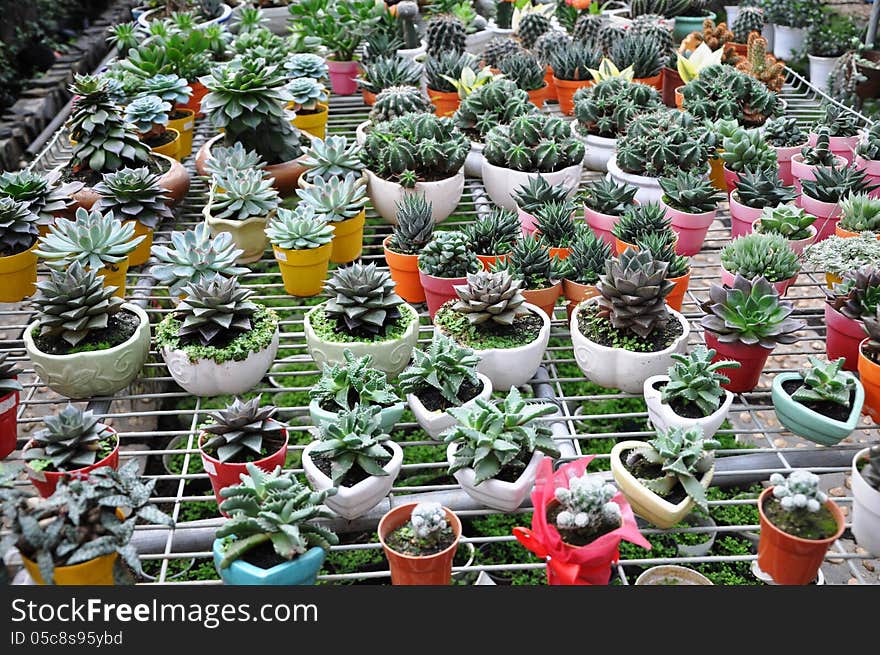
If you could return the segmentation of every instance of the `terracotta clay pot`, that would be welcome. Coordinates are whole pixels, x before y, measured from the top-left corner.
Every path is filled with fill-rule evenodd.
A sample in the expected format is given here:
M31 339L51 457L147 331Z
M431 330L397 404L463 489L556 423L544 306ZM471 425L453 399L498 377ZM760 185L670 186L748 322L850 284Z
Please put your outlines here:
M530 102L540 109L543 108L545 102L550 96L549 86L546 84L538 89L527 91Z
M566 115L572 115L574 110L573 95L581 88L587 87L593 84L592 80L561 80L554 76L553 81L556 91L560 111Z
M484 270L491 270L494 265L499 262L505 262L508 256L508 253L498 255L484 255L478 254L476 255L478 259L481 263Z
M364 103L368 106L373 106L376 100L376 94L369 91L365 89L362 89L362 96Z
M454 531L455 540L448 548L436 554L425 556L414 556L398 553L387 545L386 537L409 520L416 503L408 503L389 510L381 519L378 528L378 536L384 552L389 562L392 582L393 585L450 585L452 565L461 534L461 522L452 511L444 507L447 521Z
M582 284L569 280L565 279L562 281L563 287L563 295L568 302L566 307L568 319L570 320L572 313L577 305L584 300L591 297L597 296L599 292L595 285L590 285Z
M544 79L547 89L547 93L546 100L558 100L557 90L555 85L552 67L548 65L546 68Z
M427 92L430 99L435 108L434 114L439 117L447 117L452 116L457 109L460 103L460 98L457 92L443 92L428 88Z
M683 85L683 81L677 70L669 67L665 67L661 72L662 78L662 98L663 102L667 107L676 108L676 90Z
M546 315L552 319L554 314L554 309L556 302L562 293L562 281L558 281L549 287L543 289L531 290L522 289L522 293L525 298L526 302L536 306L542 310Z
M208 94L208 89L200 82L197 80L188 82L188 85L192 88L192 93L189 99L186 103L177 105L180 108L192 110L195 114L196 119L205 116L201 111L201 105L203 97Z
M407 302L414 303L425 302L425 293L420 280L418 265L418 255L401 254L388 249L388 244L391 234L383 242L383 247L385 259L389 267L390 274L396 285L396 293Z
M691 273L690 269L685 275L674 278L669 278L669 281L675 285L671 292L666 296L665 301L668 306L673 309L680 312L686 292L688 288Z
M650 77L644 78L635 78L631 81L643 84L655 88L658 92L662 92L662 71L656 75Z

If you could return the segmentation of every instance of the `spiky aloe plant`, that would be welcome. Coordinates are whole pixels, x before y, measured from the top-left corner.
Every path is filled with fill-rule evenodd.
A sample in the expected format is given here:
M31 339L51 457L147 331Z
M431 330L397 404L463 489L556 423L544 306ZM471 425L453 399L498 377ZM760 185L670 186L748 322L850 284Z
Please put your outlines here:
M494 269L507 271L510 275L521 282L524 289L531 290L544 289L553 285L558 278L559 272L555 266L556 259L550 256L549 250L543 240L533 239L521 239L514 244L507 258L502 262L496 262Z
M285 426L273 417L277 411L276 407L269 405L261 407L261 394L250 400L244 402L237 398L223 409L209 412L209 421L202 426L203 435L200 446L207 453L215 456L222 462L248 462L261 459L279 450L286 440Z
M527 52L523 52L506 57L499 62L498 68L505 77L515 82L520 90L531 91L540 89L545 85L544 78L546 67L540 63L535 55Z
M865 171L854 164L844 167L832 167L818 166L814 169L815 180L801 180L802 192L813 199L828 203L836 203L853 194L866 194L880 187L880 185L871 184Z
M392 459L393 453L385 444L391 437L381 428L380 407L355 405L352 409L341 409L333 419L320 428L318 439L310 452L312 457L328 460L330 464L330 478L334 486L345 486L345 477L351 473L357 474L357 468L367 477L372 476L384 477L390 475L383 467Z
M670 241L675 237L671 229L670 219L666 215L665 211L659 204L650 202L643 205L635 205L628 207L612 230L612 234L621 241L632 244L647 235L661 233L667 235Z
M776 207L794 201L798 196L794 186L787 186L781 180L776 170L764 170L753 171L747 170L739 174L739 181L735 191L731 194L742 204L750 208L759 209Z
M466 382L477 389L481 384L476 369L479 359L472 349L458 344L450 338L438 333L429 345L428 349L424 351L418 348L413 349L413 361L407 369L401 373L399 380L401 390L405 393L418 394L433 388L453 407L462 403L461 388Z
M0 172L0 197L8 197L16 201L26 203L31 212L36 214L40 225L49 225L54 222L56 214L62 213L75 203L73 196L85 186L80 182L60 182L61 170L55 170L48 173L39 173L25 169L17 171Z
M50 266L64 266L76 261L89 269L97 271L103 267L112 268L124 261L133 250L144 240L144 236L135 236L133 223L123 223L115 217L112 212L88 211L79 207L73 221L59 217L54 225L50 226L48 233L40 238L35 254L49 261Z
M548 203L560 203L565 202L568 196L568 190L560 185L551 185L541 174L528 178L528 182L513 193L513 197L518 207L525 212L533 215Z
M426 200L425 194L406 194L397 205L397 223L393 229L393 233L388 243L388 249L401 254L418 255L431 239L433 234L434 224L432 213L432 203Z
M465 316L471 325L491 323L502 325L512 325L517 316L523 315L528 311L524 306L526 301L521 292L522 282L512 277L506 270L482 271L467 275L467 283L463 285L454 285L453 289L458 297L452 307L453 310Z
M444 51L428 58L425 63L425 75L427 87L435 91L452 93L458 91L455 82L461 79L466 68L475 71L479 70L477 59L474 55L464 52ZM416 81L412 86L418 86L420 81Z
M268 217L278 208L280 200L277 190L272 186L273 180L258 169L249 169L239 170L227 169L222 176L214 179L215 186L212 190L210 209L212 217L220 219L243 221L256 217Z
M722 196L714 186L702 175L694 171L679 171L674 176L660 178L659 183L664 193L662 200L669 206L680 211L690 213L703 213L715 210Z
M570 281L586 285L595 285L600 275L605 269L606 262L613 257L609 246L604 240L600 239L589 229L581 229L572 243L569 256L561 262L560 267L562 277Z
M317 248L332 242L334 230L323 217L317 215L313 207L301 202L294 210L280 207L267 225L265 232L271 243L278 248L297 251Z
M609 178L603 178L585 185L582 195L585 206L599 213L614 216L619 216L626 212L628 208L633 207L638 187L626 183L620 184Z
M350 141L344 136L330 135L324 140L317 138L312 139L311 145L300 160L301 164L306 167L305 177L308 182L318 178L326 180L334 176L343 178L350 173L360 174L363 169L363 165L358 156L359 147L356 142Z
M33 444L23 452L24 460L32 465L39 461L41 470L48 464L56 471L71 471L90 466L106 455L115 443L113 438L114 432L89 410L84 410L69 404L57 414L43 418L45 429L36 432L33 436ZM109 450L102 454L102 450ZM108 444L108 440L114 443Z
M146 166L136 169L125 168L113 173L105 174L101 182L93 187L100 197L92 209L104 213L111 212L117 218L123 221L135 220L151 230L155 230L161 221L174 217L168 205L170 198L161 184L161 175L152 173Z
M375 58L364 66L361 74L357 79L362 88L369 92L377 94L385 89L396 86L419 86L421 81L422 67L413 60L396 54Z
M475 254L489 256L496 255L506 255L522 235L521 223L516 213L503 208L495 207L489 215L482 219L464 226L464 233L467 240Z
M550 202L541 207L535 214L536 230L547 244L551 247L561 248L570 246L577 236L578 226L575 222L575 204L569 200L562 202Z
M801 149L801 153L804 163L814 166L831 166L835 165L836 159L830 148L830 128L824 125L817 128L816 135L817 135L815 144L811 145L807 144Z
M385 407L399 403L400 399L382 371L372 366L372 357L368 355L357 357L346 348L343 352L344 361L340 363L329 363L323 368L320 380L309 391L310 399L321 407L333 411L340 409L351 409L357 404L365 405L373 404Z
M610 58L621 68L625 67L632 68L634 78L648 78L656 76L663 67L664 55L661 44L653 38L638 34L628 34L614 44L609 53Z
M351 265L339 268L332 272L325 285L325 290L331 297L323 304L323 312L326 317L335 323L336 329L352 336L382 336L401 316L401 308L403 301L395 292L395 284L388 272L377 268L374 263L366 264L356 262Z
M0 197L0 256L7 257L26 251L33 245L38 236L38 217L30 209L27 203L17 201L9 197Z
M670 380L663 386L661 393L661 402L668 404L677 399L683 402L697 405L704 416L709 416L719 408L725 393L721 386L729 382L729 378L718 371L724 368L738 368L742 365L737 361L727 360L713 361L717 351L699 345L687 354L674 353L670 356L675 362L666 370Z

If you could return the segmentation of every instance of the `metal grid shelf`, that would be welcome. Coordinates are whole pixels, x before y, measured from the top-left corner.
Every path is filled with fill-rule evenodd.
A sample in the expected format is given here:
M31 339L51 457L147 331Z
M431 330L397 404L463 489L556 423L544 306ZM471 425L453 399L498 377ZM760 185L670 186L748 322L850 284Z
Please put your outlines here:
M220 584L220 580L180 580L193 568L210 561L211 534L221 520L213 509L213 518L188 519L205 514L207 476L201 471L195 437L209 410L218 406L216 399L193 398L175 386L154 350L137 382L112 398L91 399L90 406L119 429L124 457L140 457L148 477L158 479L156 502L177 520L175 529L139 525L134 538L146 568L152 572L143 583ZM877 441L877 426L867 423L837 448L822 448L786 433L774 419L767 374L797 368L807 355L824 352L823 274L804 270L787 296L795 301L797 314L808 322L797 343L774 350L757 390L736 396L730 415L730 427L718 433L727 440L719 456L715 485L745 485L768 477L770 473L803 466L833 478L835 498L847 510L851 499L842 479L859 441ZM530 386L533 395L557 404L558 412L548 418L566 461L592 452L600 469L606 468L610 439L650 437L641 396L610 392L586 384L573 359L564 306L557 305L543 366ZM321 300L287 297L270 251L241 280L256 292L256 299L273 307L281 317L281 345L267 379L254 391L279 407L280 417L290 423L291 443L288 465L299 471L299 453L309 441L308 390L318 375L306 349L302 327L304 312ZM390 497L362 519L333 525L347 539L330 554L376 554L375 525L389 503L407 502L413 494L428 494L448 505L467 521L499 514L471 501L445 473L445 449L422 433L416 423L404 422L395 427L395 436L404 448L405 463ZM25 389L19 410L20 447L45 414L58 411L67 401L41 386L25 356L21 334L34 315L30 303L0 306L1 347L21 364ZM682 311L691 326L690 344L702 343L699 303L707 296L710 283L719 279L718 253L729 238L729 215L725 202L700 254L691 259L691 280ZM508 530L505 535L464 534L464 554L495 546L518 548L521 556L501 563L469 562L454 569L456 576L481 571L497 575L544 569L542 562L523 556ZM172 307L167 290L148 275L149 264L128 273L128 300L144 305L154 326ZM185 163L193 174L190 192L175 212L175 220L155 232L155 242L167 241L172 230L185 230L200 222L207 193L206 180L194 175L192 158ZM713 554L700 557L656 556L628 560L625 550L612 581L628 585L637 567L672 562L696 566L722 562L752 562L754 554ZM836 582L877 583L877 576L850 540L840 540L828 556L846 571L832 576ZM783 93L789 112L808 124L820 113L817 92L792 72ZM369 111L357 97L332 97L329 132L352 136ZM440 229L480 219L490 205L479 180L468 178L459 207ZM381 242L392 231L369 207L362 259L384 264ZM356 572L325 573L318 578L325 583L388 582L388 570L382 557ZM52 136L32 167L47 171L68 161L70 149L64 129ZM718 540L730 535L746 538L759 527L752 523L717 524ZM712 514L727 508L755 508L755 498L722 498L709 502ZM666 531L647 527L642 531L650 538L658 535L705 532L706 528L678 528ZM194 142L195 150L214 133L201 119ZM420 343L429 342L432 328L422 307ZM163 463L173 456L180 460L180 471L164 470ZM583 182L598 178L599 172L585 172ZM525 515L518 524L528 525Z

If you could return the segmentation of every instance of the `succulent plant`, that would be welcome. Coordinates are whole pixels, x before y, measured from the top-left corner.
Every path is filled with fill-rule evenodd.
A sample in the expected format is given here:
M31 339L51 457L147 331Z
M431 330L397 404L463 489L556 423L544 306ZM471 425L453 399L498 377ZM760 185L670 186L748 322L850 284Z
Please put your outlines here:
M763 125L765 121L779 113L780 105L777 96L756 79L730 66L714 65L703 70L698 78L683 87L683 109L701 120L716 121L720 119L736 119L743 127L753 127Z
M528 49L532 49L537 39L545 33L551 30L552 26L551 20L546 15L536 12L530 12L522 16L516 29L515 34L524 48Z
M187 103L192 94L192 88L188 85L187 80L175 74L162 74L152 77L143 79L140 84L140 94L156 96L172 105Z
M393 120L411 113L424 113L433 112L433 105L419 88L412 86L398 86L385 89L378 94L369 115L370 120L375 124Z
M462 385L466 382L476 389L482 385L476 370L479 358L472 349L458 344L450 338L439 333L431 342L426 352L416 347L413 351L413 360L409 367L401 373L399 380L401 390L406 393L418 394L429 389L435 389L452 406L459 406L462 402L460 396Z
M671 228L671 223L663 208L658 203L646 203L642 205L633 205L628 207L613 228L612 233L615 237L626 243L633 244L639 239L649 234L662 233L668 235L670 243L674 238Z
M522 48L516 40L497 37L488 42L482 54L482 61L488 67L497 68L499 62L503 59L511 55L521 52Z
M544 79L546 68L538 60L534 54L524 51L507 57L501 60L498 65L500 72L508 79L516 83L517 87L526 91L532 91L540 89L546 85Z
M505 125L518 116L536 112L537 108L529 100L527 92L520 90L512 80L496 79L477 89L462 100L453 117L456 126L475 141L482 141L491 129L498 125Z
M865 231L880 232L880 199L871 197L864 193L848 195L840 201L840 207L841 217L839 223L840 228L860 233Z
M821 126L817 129L817 133L816 143L812 145L807 144L801 149L801 153L804 163L813 166L835 166L836 159L830 148L830 129L826 126Z
M412 255L418 255L431 238L433 234L434 224L432 213L432 203L426 200L425 194L406 194L397 205L397 222L393 229L392 235L388 243L388 248L394 252Z
M811 233L810 227L817 218L807 213L802 209L791 205L780 205L776 207L765 207L755 227L755 232L759 234L772 235L778 235L792 241L805 239L809 237Z
M313 207L301 202L294 210L279 208L276 213L270 220L265 228L265 232L271 243L278 248L297 251L318 248L332 242L334 230L323 217L318 216Z
M595 44L600 52L607 57L610 53L613 46L627 35L627 28L618 22L608 22L600 28Z
M803 384L791 396L793 400L803 403L814 402L830 402L845 406L849 406L850 394L855 385L855 381L853 377L843 372L842 368L845 362L845 358L840 358L833 361L826 361L814 356L808 356L810 366L803 369L801 373Z
M563 80L591 80L591 69L598 67L600 60L600 55L592 45L576 42L567 42L561 44L547 54L547 64L552 68L554 77Z
M679 426L675 426L665 430L658 430L656 437L647 441L646 446L633 449L627 456L627 462L631 463L638 455L649 463L659 466L663 475L659 477L650 479L640 478L639 482L651 491L661 496L667 496L678 484L700 509L707 512L707 499L700 478L714 466L714 455L712 451L720 446L718 441L704 436L701 428L697 426L686 429Z
M676 247L674 236L670 238L670 232L658 232L645 234L637 238L634 244L637 248L650 251L656 262L664 262L668 265L667 276L670 280L686 275L690 271L689 257L676 254Z
M600 275L605 269L606 262L613 257L609 246L604 240L600 239L589 229L580 229L571 245L569 256L560 263L562 277L570 281L586 285L595 285Z
M616 138L625 133L631 121L639 115L658 109L662 106L660 95L653 87L616 77L579 90L574 95L574 114L579 123L579 127L583 132L606 138Z
M873 234L863 234L853 237L839 237L834 235L806 247L803 253L805 266L810 266L812 270L824 271L838 277L842 277L860 267L868 264L880 267L880 243Z
M419 86L422 74L422 67L412 59L393 54L393 55L374 58L370 63L363 66L362 73L357 79L361 87L367 91L376 94L385 89L396 86Z
M815 180L801 180L802 192L813 199L828 203L838 203L849 195L868 193L880 187L880 185L870 184L865 171L853 164L845 167L832 167L818 166L814 169Z
M619 491L614 485L606 482L600 477L585 472L583 476L570 478L568 482L568 488L562 487L555 489L554 496L561 508L556 516L555 525L561 533L574 531L612 529L620 526L622 520L620 506L612 500Z
M485 136L484 156L488 162L498 167L527 172L552 172L582 163L585 152L584 144L573 136L569 124L558 118L537 114L525 114L514 118L509 125L499 125L492 128Z
M50 268L48 278L37 283L38 294L31 299L37 311L39 327L38 337L58 337L74 348L89 336L90 332L108 328L108 318L121 309L123 300L113 295L117 288L110 286L104 287L103 276L97 275L96 270L84 269L79 261L73 261L65 270Z
M458 90L451 80L458 80L466 68L477 70L477 58L468 52L444 51L430 57L425 61L425 72L427 87L435 91L451 93ZM420 82L420 77L413 83L409 83L417 87Z
M223 409L209 412L210 421L202 425L203 439L201 447L206 453L213 454L222 462L249 462L261 459L277 451L286 441L285 426L273 418L278 409L270 405L261 407L261 394L252 399L244 402L237 398Z
M146 166L135 169L125 168L115 172L105 174L101 182L94 186L94 190L100 196L92 209L104 213L111 213L117 218L123 221L135 220L154 231L162 220L174 217L168 205L170 198L161 183L161 175L152 173Z
M667 279L668 264L655 261L651 252L646 250L638 251L627 249L620 257L608 260L597 285L599 292L597 317L608 320L613 328L624 333L632 333L644 339L667 320L669 316L665 298L675 285Z
M551 257L549 249L543 239L525 238L514 243L508 257L503 261L496 262L493 270L506 271L515 279L521 281L524 289L529 290L544 289L553 285L559 277L556 258Z
M634 206L635 196L639 188L626 183L620 184L609 178L603 178L585 185L582 196L585 206L599 213L615 216L621 216L629 207Z
M384 335L389 326L395 323L401 316L401 306L404 302L395 292L395 285L388 272L377 268L374 262L366 265L355 262L348 266L341 267L332 272L325 285L325 291L331 296L323 305L324 315L335 323L336 329L352 336L363 336L370 337Z
M0 256L6 257L21 253L31 248L37 239L39 233L38 228L38 216L30 210L29 205L23 201L19 202L10 197L0 196Z
M462 233L447 231L435 231L431 240L424 247L419 255L418 262L418 267L423 273L442 278L459 278L464 277L469 273L476 273L480 268L480 263L476 256L470 248L467 240Z
M569 191L562 186L551 185L541 174L529 178L527 184L521 186L513 195L517 206L526 213L533 214L549 203L566 203Z
M647 14L671 17L685 14L692 5L691 0L633 0L630 4L630 15L634 18Z
M664 193L662 199L665 204L679 211L690 213L701 213L710 212L716 209L718 203L721 199L721 195L715 187L702 175L693 171L680 171L669 177L663 177L659 179L659 183Z
M779 177L778 172L774 169L766 169L756 171L746 170L738 174L738 183L734 193L737 201L748 207L756 209L772 208L794 201L798 196L794 187L785 185Z
M145 95L134 99L126 106L125 119L134 126L142 135L157 132L163 131L169 120L169 115L172 109L171 103L163 100L159 97L154 95Z
M213 217L219 219L243 221L256 217L267 217L278 208L280 200L276 189L272 185L274 180L259 169L234 170L228 167L222 176L214 179L215 186L212 190L212 195L210 212Z
M307 168L304 174L307 181L311 181L315 178L320 177L326 181L332 176L344 177L349 173L360 174L363 169L363 165L358 155L359 148L356 142L350 141L345 136L333 135L328 135L326 139L313 138L310 146L300 160L301 164Z
M115 217L112 212L88 211L80 207L76 212L74 221L58 217L54 225L50 226L48 233L40 238L34 253L40 257L49 260L50 266L65 266L75 261L92 270L96 271L105 267L113 267L126 259L145 237L135 235L133 223L123 223Z
M669 382L664 385L661 392L661 402L668 404L677 399L683 402L695 404L705 416L709 416L719 408L725 393L721 385L729 382L729 378L718 371L724 368L738 368L742 365L738 361L728 360L712 361L717 352L700 344L687 354L673 353L671 356L674 362L668 369Z
M787 479L778 473L771 474L770 480L773 490L773 497L778 500L783 509L791 513L817 513L828 500L828 495L819 489L820 480L818 476L804 469L796 469L790 473Z
M409 522L404 528L406 532L411 533L411 541L416 549L436 550L439 544L443 543L443 539L448 536L451 530L448 523L445 511L440 503L424 501L419 503L413 508Z
M770 119L765 123L763 136L765 141L769 144L776 147L792 147L805 144L808 138L807 133L802 130L796 117L790 116L782 116Z
M335 515L321 504L338 490L334 487L316 493L297 481L292 472L282 473L280 466L268 473L250 462L246 465L248 474L242 474L240 484L222 489L221 494L225 499L219 508L231 517L214 534L219 539L233 538L226 548L219 567L224 570L250 550L265 543L271 543L275 552L287 561L314 547L328 549L339 542L338 537L327 528L310 522L315 519L329 519Z
M311 78L297 78L290 81L286 87L291 96L291 102L294 103L296 111L314 111L318 109L320 103L325 103L328 99L328 95L326 87L320 82Z
M534 214L536 227L536 231L549 246L559 248L568 247L576 237L577 229L574 216L575 206L573 202L567 200L560 202L554 201L546 203Z
M479 271L475 273L468 273L466 284L452 286L458 297L452 309L464 315L471 325L494 323L502 325L512 325L516 317L527 312L524 306L525 299L521 292L522 281L513 278L504 270L497 271Z
M312 456L330 461L330 477L334 486L344 485L344 479L352 470L359 469L367 476L377 476L384 477L390 475L383 467L392 459L393 453L384 443L390 440L390 436L382 430L380 418L381 407L356 405L351 409L341 409L334 418L320 428L317 440L311 451Z
M316 54L303 52L288 54L284 62L284 68L289 78L293 79L300 78L311 78L316 80L325 82L329 81L329 70L325 59Z
M588 12L584 12L579 15L571 32L573 40L588 43L595 43L598 39L601 28L608 23L607 16L600 14L593 14Z
M754 6L747 6L741 8L731 26L731 30L734 35L735 41L742 44L747 43L749 37L752 32L761 32L766 21L762 8Z
M507 254L521 237L522 233L520 220L515 212L498 207L494 207L488 216L464 226L463 231L467 241L471 246L471 250L477 254L487 256Z
M679 39L674 38L671 24L664 16L655 14L635 16L629 28L630 35L637 35L643 39L656 42L660 48L661 56L666 60L676 49L679 44Z
M0 354L0 394L7 395L10 393L24 390L21 384L16 377L22 373L21 369L18 369L13 362L8 361L10 352L4 352Z
M765 234L753 233L738 237L722 249L721 256L722 265L728 271L750 279L761 276L770 282L779 282L790 279L800 271L800 265L797 254L791 249L786 238L777 234Z
M84 185L80 182L60 183L61 171L57 170L44 174L25 169L18 171L9 171L0 173L0 198L7 197L18 202L26 203L30 211L37 216L37 223L41 225L49 225L54 222L56 214L63 212L74 204L73 195L82 189Z
M325 219L329 223L335 223L351 219L359 215L364 209L367 200L365 187L358 183L359 178L354 172L348 172L345 177L332 176L326 179L320 178L314 178L312 186L295 190L303 202L314 208L317 215Z
M880 159L880 124L875 123L866 131L865 131L856 148L855 154L867 160L871 161Z
M715 152L714 135L704 125L688 113L662 109L636 117L630 124L626 133L618 138L616 162L624 172L653 177L669 176L680 170L685 171L691 170L704 171L710 156Z
M745 345L758 345L771 350L778 344L789 344L797 341L796 332L804 327L804 321L790 317L794 307L789 301L781 300L775 288L763 277L748 279L737 273L733 287L729 288L713 283L710 288L709 301L702 306L706 314L701 321L703 328L711 332L723 343L741 343Z
M762 134L756 130L749 130L737 129L732 136L723 138L722 145L723 150L720 155L726 167L730 170L738 173L748 169L754 171L770 168L778 168L776 151L765 140Z
M448 15L441 15L430 18L425 24L425 32L428 54L433 56L445 51L449 51L461 53L465 51L466 30L464 25L458 18Z
M768 53L768 42L758 32L749 34L747 44L747 52L746 57L736 64L737 69L755 78L770 90L777 93L781 91L785 80L785 64Z
M384 373L373 366L371 356L356 357L349 349L343 351L344 363L329 363L324 366L319 382L309 390L310 399L326 409L350 409L357 405L373 404L386 407L399 403L400 399L388 382Z
M572 43L571 37L564 31L557 29L552 29L536 39L533 50L539 62L545 67L550 65L550 61L556 51L560 50Z
M816 132L823 127L829 128L829 136L836 137L848 137L855 136L859 133L860 127L860 121L858 115L849 109L833 103L825 103L823 108L824 112L823 116L818 119L814 127Z
M833 308L852 320L862 321L865 316L871 317L875 315L877 306L880 302L880 271L872 265L868 264L854 269L844 274L841 282L833 284L831 290L825 290L826 300Z
M475 485L493 478L506 468L520 471L524 469L535 451L540 451L551 457L559 457L559 450L553 440L550 426L536 420L555 411L555 407L545 403L527 404L515 386L509 392L505 399L496 405L479 398L472 407L451 408L447 411L460 422L442 433L445 443L458 443L453 462L449 468L450 474L465 468L473 468L475 475Z
M229 168L234 172L255 169L261 170L265 168L265 163L258 153L247 149L240 143L236 143L231 146L218 146L211 149L211 157L205 161L205 168L211 178L222 178L229 174Z
M254 291L241 286L236 278L226 278L219 275L209 279L187 285L183 288L186 298L181 301L174 313L175 318L182 321L177 335L186 343L196 343L206 346L227 343L240 334L250 331L253 326L253 317L259 307L250 300Z
M171 246L153 245L151 252L160 262L150 269L150 274L155 277L160 284L168 285L171 295L180 295L187 284L194 283L198 284L216 275L235 276L250 272L248 268L235 265L236 260L243 252L236 248L230 233L222 232L213 237L206 223L199 223L193 228L184 232L173 231L170 236Z
M33 463L38 460L47 460L56 471L70 471L91 466L110 452L98 456L106 446L103 442L113 438L114 432L89 410L84 410L69 404L58 413L43 418L45 429L35 432L33 436L33 444L24 450L23 455L24 461Z
M664 63L664 55L662 45L654 39L640 34L629 34L612 45L609 53L610 57L619 68L632 68L634 78L648 78L656 76L662 68Z

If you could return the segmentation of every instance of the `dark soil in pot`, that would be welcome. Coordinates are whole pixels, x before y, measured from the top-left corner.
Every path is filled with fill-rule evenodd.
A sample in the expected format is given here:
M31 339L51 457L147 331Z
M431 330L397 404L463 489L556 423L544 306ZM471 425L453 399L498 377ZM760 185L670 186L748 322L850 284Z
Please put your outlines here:
M190 113L182 111L175 109L169 114L169 121L179 120L187 117Z
M53 355L65 355L83 352L105 350L120 345L132 337L140 324L140 320L136 314L124 309L108 317L108 326L103 329L90 331L87 337L73 346L59 336L51 335L36 335L36 329L34 336L34 343L41 352Z
M764 502L763 511L772 524L787 534L809 540L820 540L829 538L837 532L838 526L834 516L827 506L823 505L818 512L789 512L783 509L780 501L770 495Z
M385 539L386 544L395 551L399 553L411 556L420 556L424 557L439 553L450 547L455 542L455 533L451 526L447 525L437 543L428 547L423 547L416 545L411 527L408 522L389 533Z
M660 465L651 463L638 454L634 454L630 451L623 460L624 467L636 478L650 480L665 477ZM672 504L678 504L688 496L680 484L676 483L672 490L666 495L661 497L668 502Z
M359 395L355 389L349 388L347 395L348 408L353 408L356 404L360 404L361 400ZM342 409L332 400L330 401L324 401L318 404L322 409L329 412L338 413ZM384 406L383 404L383 408L389 407L392 405Z
M621 522L615 523L607 523L596 526L588 526L584 528L575 530L564 530L557 528L564 542L568 545L575 548L584 546L591 543L600 537L621 527ZM558 502L554 502L547 507L546 516L548 524L555 526L558 515L562 511L562 507Z
M436 388L430 387L420 390L416 394L417 397L427 410L432 411L444 411L452 407L458 407L478 396L483 389L483 384L475 385L466 380L464 381L459 389L458 398L458 403L454 404L449 402Z
M598 315L598 308L595 304L581 310L578 315L578 327L582 334L592 341L606 347L613 348L620 348L634 352L643 352L648 353L661 351L669 347L683 332L682 325L676 317L670 313L665 323L656 329L644 339L633 334L623 334L612 326L610 320Z
M696 403L694 403L677 397L672 399L667 403L674 413L681 417L694 419L705 418L706 416ZM662 381L657 381L652 385L655 390L662 392L667 383Z
M148 137L142 140L144 143L152 148L160 147L174 141L175 135L168 131L166 131L159 134Z
M288 561L276 553L271 541L267 541L245 552L240 559L261 569L268 569Z
M516 317L511 325L502 325L491 321L478 326L471 325L466 317L451 309L451 303L440 308L435 316L434 322L443 332L456 340L459 344L480 350L492 348L506 349L518 347L531 343L537 339L543 326L543 321L539 316L532 312Z
M794 401L807 408L828 418L845 423L849 418L855 398L855 390L850 390L849 401L846 406L836 403L828 401L812 401L804 402L800 400ZM790 396L803 386L802 380L794 379L783 381L782 386L783 390Z
M351 487L372 476L367 473L359 466L352 466L338 483L333 486L340 486ZM312 461L323 474L332 479L332 459L321 456L317 457L313 456ZM386 464L391 458L382 463Z

